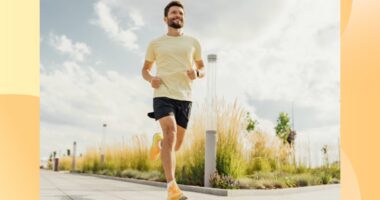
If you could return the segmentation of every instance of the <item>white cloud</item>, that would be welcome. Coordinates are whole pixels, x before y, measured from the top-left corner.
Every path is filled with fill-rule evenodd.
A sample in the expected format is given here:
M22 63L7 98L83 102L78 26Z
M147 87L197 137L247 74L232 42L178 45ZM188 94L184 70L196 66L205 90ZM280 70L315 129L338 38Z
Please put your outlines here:
M149 85L140 77L126 77L115 71L107 71L103 73L90 66L81 66L77 63L73 62L65 62L62 66L53 71L47 72L41 71L41 124L42 122L41 136L46 154L47 149L52 150L56 148L71 145L74 140L86 147L93 146L98 142L102 132L101 125L107 122L107 141L111 143L119 141L123 137L127 138L134 134L152 133L156 129L155 121L146 116L147 112L152 111L151 92ZM46 142L52 140L54 142Z
M144 21L141 14L138 10L131 10L129 16L133 23L128 26L128 28L124 28L121 26L121 22L117 16L113 13L110 6L105 2L97 2L94 7L96 15L97 15L97 19L92 20L91 23L97 25L103 29L107 33L109 37L117 42L121 42L123 46L131 50L138 49L139 46L137 42L138 37L135 31L140 29L144 25Z
M227 4L215 12L220 13L225 11L230 18L222 14L220 18L209 18L206 23L199 23L199 31L192 29L202 39L205 54L210 53L217 53L219 57L217 67L218 78L217 89L219 95L231 100L237 97L243 101L250 99L282 101L286 103L294 101L297 105L317 108L319 112L313 114L322 117L339 119L339 75L340 71L339 60L339 1L290 1L285 4L277 1L263 3L252 5L251 15L247 9L239 10L239 13L229 10ZM227 29L223 31L217 27L213 27L218 33L210 35L214 30L203 29L201 24L222 24ZM274 3L278 12L273 13L268 7L270 3ZM326 14L322 16L317 14L322 10ZM264 10L258 10L254 7L265 8ZM247 2L244 7L251 8ZM254 13L262 13L263 17Z
M130 17L133 21L135 25L135 26L139 28L145 25L144 21L142 17L142 16L139 11L135 10L134 10L130 13Z
M52 45L55 49L64 54L67 54L72 58L78 61L83 61L85 56L91 54L91 50L89 46L86 43L82 42L74 42L69 38L65 35L60 35L60 36L53 33L50 33L50 45Z

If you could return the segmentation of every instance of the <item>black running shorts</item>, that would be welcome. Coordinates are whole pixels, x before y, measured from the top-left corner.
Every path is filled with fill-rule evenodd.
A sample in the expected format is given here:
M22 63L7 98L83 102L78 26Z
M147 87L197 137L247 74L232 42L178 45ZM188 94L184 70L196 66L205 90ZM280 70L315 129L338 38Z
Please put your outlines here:
M192 102L190 101L185 101L173 99L165 97L155 97L153 100L153 106L154 112L152 113L148 113L148 116L157 120L170 115L174 116L177 124L185 129L187 128L188 122L190 117L191 111Z

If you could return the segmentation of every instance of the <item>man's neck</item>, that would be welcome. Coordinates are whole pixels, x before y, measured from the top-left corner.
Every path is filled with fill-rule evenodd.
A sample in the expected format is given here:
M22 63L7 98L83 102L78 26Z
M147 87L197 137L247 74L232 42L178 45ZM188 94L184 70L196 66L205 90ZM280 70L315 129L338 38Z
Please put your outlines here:
M168 30L167 35L170 36L181 36L183 33L182 27L181 29L176 29L169 27Z

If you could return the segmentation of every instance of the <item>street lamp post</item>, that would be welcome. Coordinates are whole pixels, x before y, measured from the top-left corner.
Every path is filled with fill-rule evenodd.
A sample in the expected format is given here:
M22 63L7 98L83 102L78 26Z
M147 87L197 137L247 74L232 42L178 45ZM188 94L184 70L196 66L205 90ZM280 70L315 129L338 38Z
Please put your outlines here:
M102 141L101 154L100 161L100 165L102 166L104 165L105 157L105 133L107 125L105 122L103 125Z
M73 146L72 161L72 171L74 172L75 171L76 161L76 143L74 140Z
M217 54L209 54L208 57L207 76L206 74L207 80L207 98L206 102L207 108L206 131L205 152L205 166L204 183L205 187L210 187L210 177L216 170L216 149L217 135L216 128L217 130L216 97L216 68Z

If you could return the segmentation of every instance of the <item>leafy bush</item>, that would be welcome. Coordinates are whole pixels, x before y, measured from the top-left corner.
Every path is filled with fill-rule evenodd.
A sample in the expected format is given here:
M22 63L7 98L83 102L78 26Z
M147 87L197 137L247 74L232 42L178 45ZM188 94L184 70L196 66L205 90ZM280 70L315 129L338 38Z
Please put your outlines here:
M261 189L295 187L322 184L339 183L340 177L340 167L338 162L324 167L316 168L310 168L294 163L294 158L291 146L283 141L278 137L272 136L257 128L250 127L247 131L247 121L244 117L246 113L237 104L229 105L217 102L217 160L216 167L217 173L212 176L212 184L219 188L254 188ZM135 135L131 140L105 148L105 164L100 167L100 154L98 148L91 149L77 159L77 170L88 173L97 173L131 178L161 181L165 181L161 160L152 162L148 158L150 142L145 135ZM184 142L180 150L176 152L176 172L175 176L178 183L203 186L204 182L205 147L205 126L206 116L203 111L192 116L191 123L185 136ZM245 182L239 182L243 178L248 178Z
M296 187L297 186L296 181L294 178L290 177L285 177L285 183L287 186L288 187Z
M270 172L272 168L271 169L271 165L269 161L267 161L269 160L261 157L258 157L253 160L253 164L251 168L250 167L249 171L257 171L266 172Z
M329 184L332 180L332 176L330 174L326 173L322 173L320 179L322 184Z
M228 189L239 189L239 182L235 180L232 176L220 175L216 172L210 177L210 182L211 186L215 188Z
M128 169L124 170L121 172L121 177L134 178L135 178L139 177L140 173L138 170Z
M105 169L98 171L97 174L109 176L113 176L115 173L113 171L106 169Z
M247 163L242 157L243 153L243 147L241 143L240 137L240 132L244 127L244 113L242 109L236 103L232 106L228 106L222 103L217 112L218 113L217 134L218 132L217 152L217 160L216 167L219 174L232 176L233 178L237 178L241 177L245 175Z

